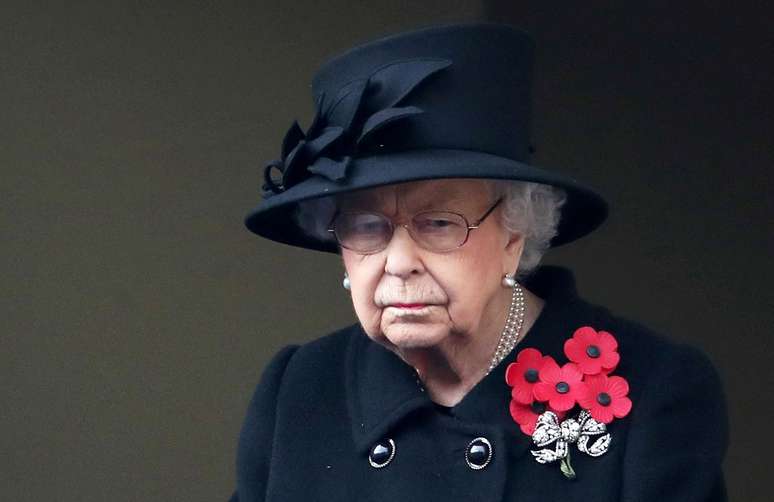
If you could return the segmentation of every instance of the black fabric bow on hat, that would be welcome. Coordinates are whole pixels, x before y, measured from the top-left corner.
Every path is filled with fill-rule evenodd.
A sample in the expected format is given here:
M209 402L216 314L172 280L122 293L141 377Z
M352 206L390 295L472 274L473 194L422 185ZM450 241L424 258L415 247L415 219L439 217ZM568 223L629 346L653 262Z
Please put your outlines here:
M323 92L316 98L316 114L308 130L304 133L296 120L292 123L282 142L281 159L270 162L264 169L264 197L268 197L286 190L313 175L320 175L332 181L340 181L346 177L348 167L353 157L374 137L375 133L389 124L423 113L421 108L414 106L398 106L423 80L453 64L450 60L424 58L392 62L379 68L368 77L351 81L342 87L334 98L328 101Z

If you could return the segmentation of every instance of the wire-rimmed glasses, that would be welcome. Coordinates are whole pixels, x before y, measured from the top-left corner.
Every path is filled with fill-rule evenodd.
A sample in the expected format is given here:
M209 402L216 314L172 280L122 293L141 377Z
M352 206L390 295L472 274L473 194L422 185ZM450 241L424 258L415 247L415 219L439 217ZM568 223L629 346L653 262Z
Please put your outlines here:
M386 248L391 240L396 226L403 226L412 238L421 248L434 252L447 252L460 247L467 242L471 230L478 228L481 224L494 210L503 199L499 198L474 224L470 225L464 215L449 211L424 211L414 214L407 223L396 224L387 216L377 212L357 211L348 211L338 212L334 217L328 230L342 247L362 254L374 254Z

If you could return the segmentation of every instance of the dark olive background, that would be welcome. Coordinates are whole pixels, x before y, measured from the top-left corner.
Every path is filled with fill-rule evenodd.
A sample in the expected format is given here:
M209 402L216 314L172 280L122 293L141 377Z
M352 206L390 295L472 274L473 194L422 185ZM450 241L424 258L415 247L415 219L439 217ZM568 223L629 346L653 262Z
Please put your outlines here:
M549 253L545 261L573 267L583 295L675 338L702 346L715 361L726 383L733 435L725 469L733 500L767 500L773 377L771 368L772 282L772 133L774 40L771 9L748 2L553 2L526 1L326 2L85 1L62 4L9 0L0 3L0 294L0 499L17 501L224 500L233 488L236 438L247 402L268 358L283 344L311 339L354 320L337 258L260 240L242 227L243 215L258 202L261 167L278 154L280 138L295 117L307 126L312 113L308 82L319 63L345 48L383 34L442 22L483 19L511 22L530 31L537 41L534 132L537 165L564 170L598 188L612 202L612 218L593 236Z

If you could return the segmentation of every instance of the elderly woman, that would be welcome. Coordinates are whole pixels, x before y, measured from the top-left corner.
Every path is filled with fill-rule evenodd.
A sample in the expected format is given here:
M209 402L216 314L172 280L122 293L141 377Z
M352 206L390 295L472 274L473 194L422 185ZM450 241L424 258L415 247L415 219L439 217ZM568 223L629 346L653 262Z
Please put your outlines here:
M318 112L306 132L294 123L283 140L281 158L265 168L265 199L246 219L247 227L256 234L291 245L340 254L358 323L307 344L287 346L268 365L249 406L239 441L235 501L451 500L704 501L726 498L721 466L726 446L726 414L718 375L701 351L673 343L578 297L570 270L538 265L545 250L588 234L606 218L607 206L599 195L567 176L529 165L529 98L532 43L524 33L503 25L468 24L437 27L388 37L353 49L323 65L312 84Z

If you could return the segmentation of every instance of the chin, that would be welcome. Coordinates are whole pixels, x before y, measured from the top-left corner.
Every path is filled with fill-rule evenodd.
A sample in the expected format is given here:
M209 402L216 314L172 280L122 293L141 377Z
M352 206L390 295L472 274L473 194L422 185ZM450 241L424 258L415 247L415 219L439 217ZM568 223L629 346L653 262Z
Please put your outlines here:
M448 337L449 331L447 326L429 324L425 323L412 323L403 322L399 323L393 323L383 328L382 332L384 337L388 343L400 349L412 349L429 348L439 344Z

